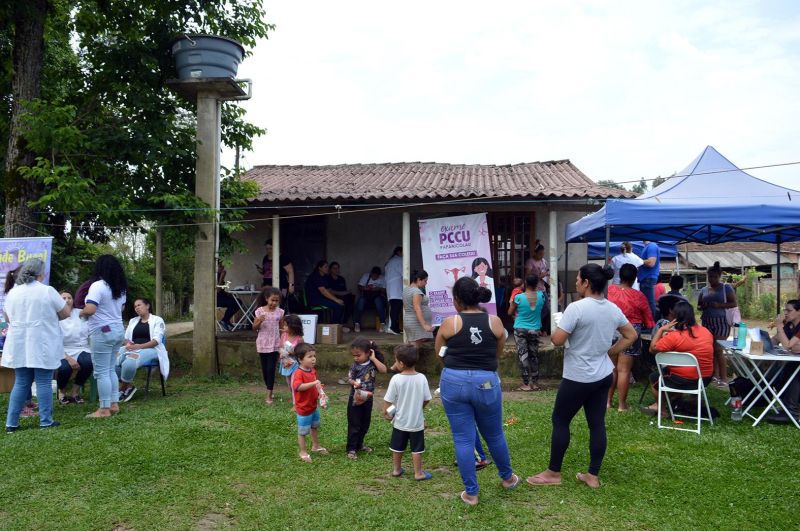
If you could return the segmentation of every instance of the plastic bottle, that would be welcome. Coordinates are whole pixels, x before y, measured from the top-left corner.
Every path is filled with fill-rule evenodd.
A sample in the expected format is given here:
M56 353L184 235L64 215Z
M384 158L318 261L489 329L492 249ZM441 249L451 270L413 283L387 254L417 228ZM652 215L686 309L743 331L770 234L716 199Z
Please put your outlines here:
M735 323L732 327L732 344L734 347L738 345L738 339L739 327L740 323Z
M742 421L743 417L742 401L741 397L732 397L732 406L733 408L731 412L731 421Z
M329 400L327 395L324 391L324 385L322 385L321 387L320 385L319 398L319 406L324 409L326 409L328 405Z
M739 327L737 341L737 345L736 345L738 349L744 349L746 345L747 331L747 326L745 322L739 323Z

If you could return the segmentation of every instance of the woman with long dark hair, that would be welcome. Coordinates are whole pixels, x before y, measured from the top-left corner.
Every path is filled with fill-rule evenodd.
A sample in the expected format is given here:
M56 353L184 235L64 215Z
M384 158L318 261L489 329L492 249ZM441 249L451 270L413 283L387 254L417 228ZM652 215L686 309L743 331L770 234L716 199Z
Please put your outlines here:
M459 315L446 318L442 323L436 337L435 350L440 353L445 345L444 366L440 381L441 399L451 427L458 466L465 489L460 495L462 501L469 505L477 505L479 487L477 481L474 451L476 437L475 425L483 437L495 462L504 488L512 489L518 486L520 479L513 471L503 428L502 395L498 373L498 359L502 352L506 333L502 323L498 317L488 314L480 307L480 303L488 303L492 295L490 290L480 286L473 278L463 277L455 282L452 291L454 305Z
M738 305L735 291L729 284L721 282L721 270L719 262L715 262L707 271L708 285L701 290L698 299L698 308L702 310L701 319L701 324L714 335L714 384L721 389L728 390L727 363L723 349L715 340L726 340L730 332L730 325L727 321L726 309L734 308Z
M407 342L416 342L418 349L422 343L433 339L432 315L427 294L423 291L427 285L428 273L422 269L411 274L410 285L405 288L403 295L404 310L403 319Z
M124 270L118 260L113 255L102 255L96 259L93 275L97 280L90 285L86 298L86 303L79 316L88 318L90 345L95 378L97 382L99 398L99 409L86 417L93 418L101 418L110 417L112 413L119 413L119 384L115 370L117 354L122 347L124 338L124 329L122 319L122 309L125 303L128 284Z
M596 488L600 486L598 476L607 445L605 422L607 394L613 379L613 365L609 357L618 354L630 346L637 337L636 331L619 308L605 298L604 293L607 283L614 275L611 266L601 267L595 264L587 264L580 268L576 281L576 291L582 298L567 307L552 338L554 346L563 346L569 339L569 346L565 347L562 379L555 401L552 417L553 428L551 441L550 462L548 469L527 479L531 485L549 485L561 483L561 468L563 459L570 442L570 423L580 409L584 410L589 430L590 463L587 473L578 473L576 477L590 487ZM615 332L619 332L622 337L612 345Z
M344 301L331 292L329 280L329 265L327 260L321 260L317 262L314 271L306 278L305 289L307 302L309 306L323 306L331 309L331 319L333 323L343 323L345 306Z
M697 324L694 313L694 308L687 301L678 301L668 315L671 321L658 328L653 335L649 351L654 354L662 352L680 352L691 353L697 359L700 369L700 375L693 367L668 367L664 378L666 385L671 388L692 390L697 388L698 378L702 378L704 386L710 384L713 372L715 340L711 332L704 327ZM650 375L651 392L656 399L658 398L657 386L660 375L657 370ZM658 413L658 406L657 402L646 408L641 409L647 414L654 415ZM665 410L661 415L667 415Z

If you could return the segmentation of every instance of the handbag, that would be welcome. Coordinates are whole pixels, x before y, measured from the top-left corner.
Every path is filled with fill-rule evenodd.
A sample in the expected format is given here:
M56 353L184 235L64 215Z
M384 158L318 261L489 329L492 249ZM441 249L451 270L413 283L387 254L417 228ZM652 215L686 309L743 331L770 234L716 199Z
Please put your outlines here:
M725 308L726 320L727 324L730 326L741 322L741 316L740 311L738 306L731 308ZM727 295L726 297L728 283L723 284L723 299L725 304L727 304Z

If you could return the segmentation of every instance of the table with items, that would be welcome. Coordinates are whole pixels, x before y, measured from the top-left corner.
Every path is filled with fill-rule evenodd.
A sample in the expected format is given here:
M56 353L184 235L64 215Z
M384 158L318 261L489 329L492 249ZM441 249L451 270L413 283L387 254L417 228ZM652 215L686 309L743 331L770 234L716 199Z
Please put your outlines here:
M786 413L796 427L800 430L800 423L789 411L780 397L800 371L800 355L794 354L776 346L772 352L757 354L751 353L739 348L731 341L718 340L717 343L723 348L727 358L734 367L735 371L752 382L754 388L742 398L743 415L754 419L753 426L758 425L771 410ZM776 388L776 382L781 375L786 364L792 362L799 363L788 376L780 388ZM761 413L756 416L754 409L762 398L768 402Z
M241 316L232 326L234 330L251 329L253 324L254 316L256 305L260 291L256 290L242 289L232 289L227 292L232 295L238 306L241 312Z

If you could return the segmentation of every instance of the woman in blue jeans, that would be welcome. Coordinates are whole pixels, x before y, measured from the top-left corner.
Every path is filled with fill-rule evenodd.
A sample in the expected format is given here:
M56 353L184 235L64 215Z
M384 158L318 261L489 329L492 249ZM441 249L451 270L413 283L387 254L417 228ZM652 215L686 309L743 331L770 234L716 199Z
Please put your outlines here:
M111 255L102 255L96 260L93 277L98 279L90 285L81 317L88 317L90 347L100 402L98 410L88 415L87 418L105 418L119 412L119 389L117 376L115 370L117 352L122 347L124 335L121 312L126 301L127 281L124 271L118 260Z
M69 316L70 309L53 288L42 283L44 276L44 263L41 259L35 258L25 262L17 275L14 286L4 301L4 312L9 326L1 362L2 366L15 370L15 382L9 401L6 423L6 433L18 431L20 414L29 394L32 382L36 381L39 403L39 428L52 428L60 424L52 418L52 406L53 396L51 386L53 371L59 367L63 354L59 321Z
M465 488L460 495L461 500L470 505L478 504L478 487L474 453L475 441L475 425L483 437L496 464L503 488L512 489L518 485L520 480L512 471L508 447L503 430L502 399L500 380L497 374L498 358L505 343L505 331L499 317L487 314L478 304L488 302L492 295L491 290L479 286L473 278L461 277L453 286L454 305L459 314L443 320L436 338L435 348L438 353L446 345L443 370L440 381L440 396L451 427L458 466Z

